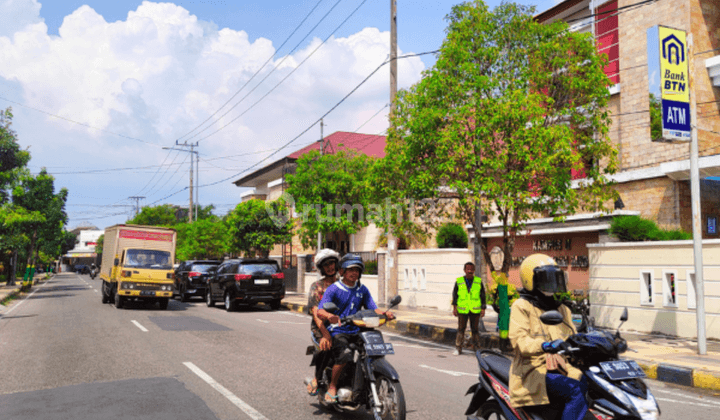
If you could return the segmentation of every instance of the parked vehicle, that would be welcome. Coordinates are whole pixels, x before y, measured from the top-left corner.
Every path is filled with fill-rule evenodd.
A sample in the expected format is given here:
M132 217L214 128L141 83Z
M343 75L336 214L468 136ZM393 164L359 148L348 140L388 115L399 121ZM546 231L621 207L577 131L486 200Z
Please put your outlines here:
M583 312L583 323L589 327L586 332L573 335L566 340L570 350L561 352L567 355L571 364L582 370L588 382L588 391L587 396L590 414L599 420L618 418L630 420L657 420L660 415L660 409L652 393L643 380L645 373L633 360L620 360L618 355L628 350L627 341L621 337L618 329L615 334L606 331L592 330L586 312ZM559 409L552 406L542 406L541 409L514 408L509 404L510 398L508 388L511 360L501 354L491 351L478 351L476 355L480 368L479 382L468 389L468 394L474 394L466 413L468 419L477 418L499 420L550 420L558 418ZM558 325L563 322L563 316L557 311L548 311L541 316L541 321L548 325ZM620 318L622 322L628 320L627 307Z
M376 419L389 420L406 420L406 405L403 390L396 371L384 357L395 352L391 343L385 343L381 332L375 329L385 324L387 317L367 309L340 320L341 324L351 323L360 328L356 341L350 344L350 348L354 353L353 362L346 365L338 382L337 402L331 406L339 411L355 411L364 406ZM330 383L333 363L331 360L324 369L322 378L318 383L318 396L320 404L325 405L325 394ZM306 354L313 355L312 367L319 359L317 345L312 345L307 348ZM338 308L333 302L324 303L323 309L334 314ZM397 295L390 303L390 308L399 304L402 298ZM312 381L312 377L305 380L306 385Z
M214 260L189 260L180 264L174 272L174 284L176 293L179 295L181 302L186 302L191 296L199 296L205 299L207 292L207 287L209 276L208 269L220 265L222 261Z
M103 257L100 276L103 281L102 288L102 303L114 302L116 307L121 308L128 299L159 303L161 309L167 309L169 300L172 296L173 281L172 262L175 256L176 233L174 229L134 225L116 225L105 229L105 239Z
M88 266L84 264L76 264L73 268L74 271L78 274L87 274L88 272Z
M216 301L223 301L227 311L234 311L238 305L254 305L260 303L269 304L272 309L276 310L280 308L280 304L285 295L284 275L281 271L277 261L270 259L236 259L226 261L219 266L210 280L206 294L206 302L209 307L214 306Z

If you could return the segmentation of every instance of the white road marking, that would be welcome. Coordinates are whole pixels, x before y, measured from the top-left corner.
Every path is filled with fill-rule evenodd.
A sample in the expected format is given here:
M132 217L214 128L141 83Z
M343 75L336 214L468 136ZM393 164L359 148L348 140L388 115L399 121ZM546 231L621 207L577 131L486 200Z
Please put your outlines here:
M675 396L681 396L686 399L694 400L700 402L710 404L714 404L720 407L720 403L717 399L705 398L700 398L694 397L686 393L681 392L678 390L666 390L659 388L655 389L651 389L653 393L658 393L671 394Z
M97 293L98 291L99 290L93 289L93 291Z
M148 332L148 330L138 322L136 320L132 320L131 322L138 327L141 331L146 332Z
M293 312L275 312L277 313L285 315L293 316L297 317L306 318L310 317L310 315Z
M661 401L666 402L681 404L690 404L686 401L683 401L670 399L662 398L656 398L657 401ZM695 402L691 404L694 406L700 406L710 408L715 408L719 407L716 405L699 403Z
M251 418L254 420L269 420L253 408L217 382L211 377L192 363L189 362L182 363L212 387L219 392Z
M36 288L27 296L21 301L16 304L9 310L5 313L2 315L7 315L9 314L23 303L30 297L34 294L42 287L43 287L50 282L48 281L43 284L44 285L39 286Z
M306 322L301 322L283 321L275 321L276 323L285 324L302 325L306 325Z
M422 364L423 365L418 365L422 368L424 368L443 373L453 376L457 377L464 376L469 376L476 377L479 375L475 373L469 373L452 371L440 369L429 366Z
M418 339L415 339L398 334L383 332L383 336L388 336L402 338L400 339L422 344L427 347L427 346L450 350L454 350L456 348L449 346L440 344L422 340Z
M259 319L257 319L257 321L265 323L270 323L270 321Z

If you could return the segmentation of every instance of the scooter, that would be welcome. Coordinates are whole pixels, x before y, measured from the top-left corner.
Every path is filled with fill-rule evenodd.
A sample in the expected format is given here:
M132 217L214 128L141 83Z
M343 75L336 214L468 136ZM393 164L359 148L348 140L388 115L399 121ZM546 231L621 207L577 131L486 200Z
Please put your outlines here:
M658 420L660 415L660 409L654 396L642 379L646 375L636 362L631 360L619 359L619 355L628 350L627 341L620 336L619 327L616 333L591 329L591 323L585 311L583 311L584 323L587 327L587 332L572 335L566 341L570 348L560 351L568 357L571 364L581 370L587 379L588 385L587 399L589 411L585 418L604 420L620 419L627 420ZM561 408L549 406L513 408L510 404L509 385L509 372L512 361L500 353L489 351L477 351L476 356L480 367L479 382L471 387L466 394L474 394L466 413L468 420L481 418L487 420L555 420L561 416ZM545 325L558 325L564 322L563 316L557 311L547 311L540 318ZM620 319L622 324L629 318L626 307Z
M96 268L91 268L89 274L91 279L94 279L96 277L98 269Z
M395 353L391 343L385 343L381 332L374 329L385 324L387 320L387 316L378 314L373 310L360 310L356 314L340 319L341 324L350 323L361 328L354 341L349 345L354 354L352 362L346 365L338 382L337 401L332 407L341 412L357 410L363 406L373 414L375 420L406 420L406 406L403 390L396 371L384 357ZM324 397L330 383L333 361L329 360L324 368L322 377L318 384L318 396L320 404L325 406ZM306 355L313 355L312 367L321 362L322 358L317 345L312 345L307 348ZM334 314L338 309L335 304L329 302L324 304L323 309ZM397 295L390 303L390 308L398 305L402 298ZM304 380L306 385L313 381L311 377Z

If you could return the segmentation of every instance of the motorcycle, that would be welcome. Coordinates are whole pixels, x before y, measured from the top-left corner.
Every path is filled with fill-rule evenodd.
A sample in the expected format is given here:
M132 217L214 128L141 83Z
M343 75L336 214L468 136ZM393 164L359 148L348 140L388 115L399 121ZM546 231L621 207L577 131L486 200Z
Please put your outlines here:
M607 331L595 330L587 311L582 311L584 331L571 336L566 341L569 347L558 353L567 355L570 363L582 371L587 380L588 390L586 397L589 409L585 419L610 420L614 419L633 420L657 420L660 415L660 409L654 396L642 379L646 375L635 361L620 359L619 355L629 349L626 340L621 337L619 329L628 318L627 307L620 318L621 323L615 334ZM514 408L510 404L509 385L509 372L512 360L501 354L491 351L478 351L476 355L480 367L479 382L471 387L466 395L473 394L472 400L465 414L469 420L481 418L487 420L554 420L560 418L561 409L550 405L544 406ZM557 311L547 311L541 317L541 322L547 325L558 325L564 322L563 316ZM586 309L590 306L585 302Z
M363 406L373 414L375 420L406 420L406 406L403 390L396 371L384 357L395 353L391 343L385 343L381 332L374 329L385 324L387 320L387 316L378 314L373 310L360 310L356 314L340 319L341 324L350 323L360 328L355 341L349 345L354 354L353 362L346 364L337 386L337 402L331 406L341 412L356 411ZM320 404L325 406L324 397L330 383L333 361L331 360L326 363L321 379L318 383L318 396ZM313 355L311 367L323 361L318 345L312 345L307 348L306 355ZM324 304L323 309L334 314L338 309L335 304L329 302ZM397 295L390 303L390 308L398 305L402 298ZM311 376L304 381L307 386L312 380Z
M96 267L92 267L94 268L91 268L89 274L91 279L95 279L95 278L97 274L98 270Z

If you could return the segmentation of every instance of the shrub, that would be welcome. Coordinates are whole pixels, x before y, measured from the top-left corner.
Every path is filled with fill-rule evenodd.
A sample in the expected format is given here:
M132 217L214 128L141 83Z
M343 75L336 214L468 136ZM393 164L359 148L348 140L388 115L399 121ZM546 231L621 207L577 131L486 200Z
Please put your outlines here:
M378 273L378 262L376 261L367 261L369 262L365 262L365 266L364 273L370 275L377 275Z
M468 237L464 228L460 225L456 223L446 223L440 227L436 240L438 248L466 248L468 244Z
M618 237L620 240L628 242L647 241L683 240L692 239L692 234L679 230L664 230L659 228L654 221L643 218L639 216L621 216L614 219L609 230L610 233Z

